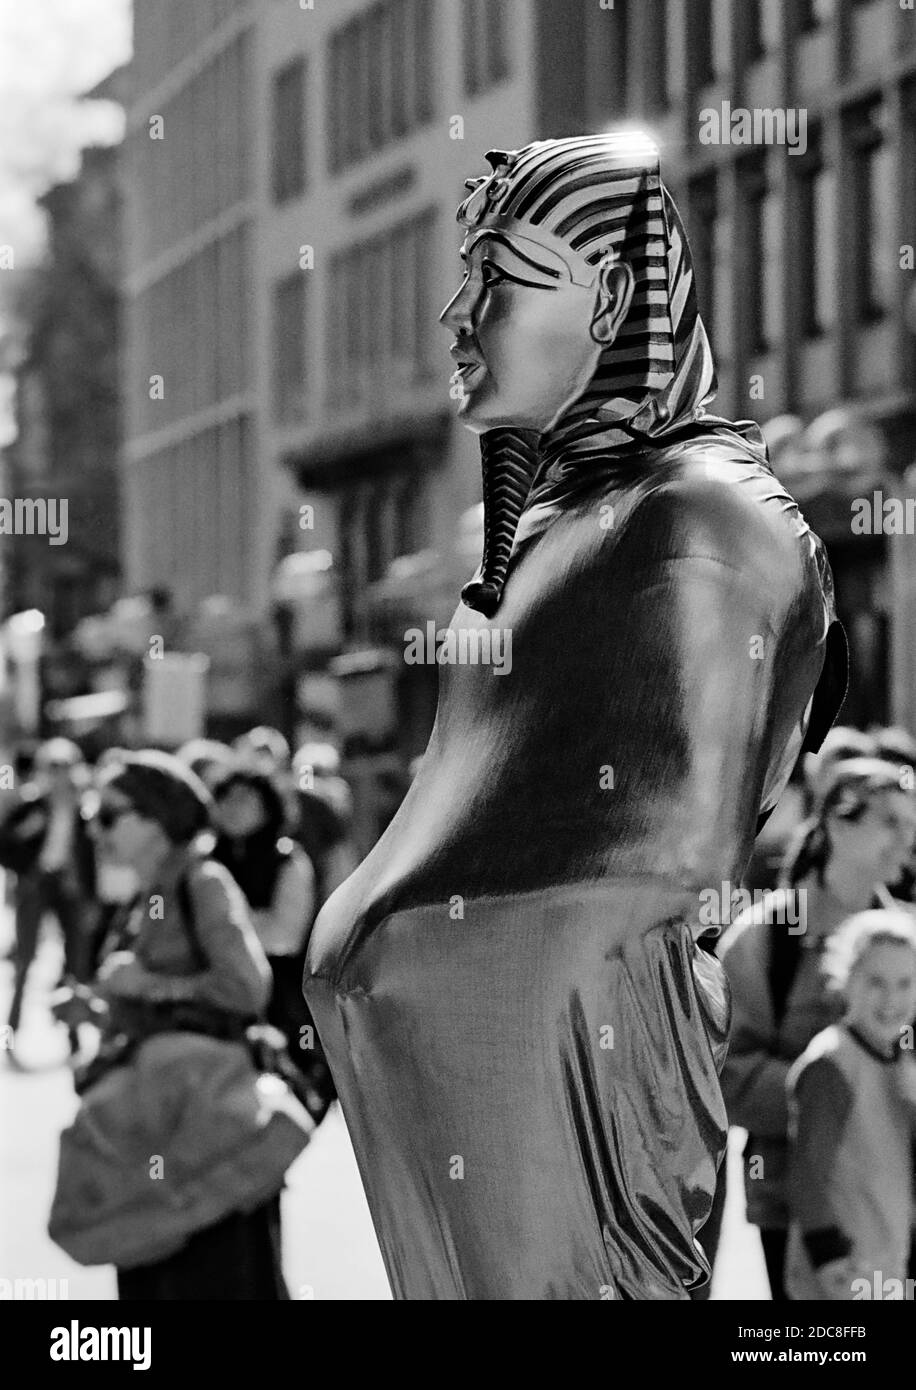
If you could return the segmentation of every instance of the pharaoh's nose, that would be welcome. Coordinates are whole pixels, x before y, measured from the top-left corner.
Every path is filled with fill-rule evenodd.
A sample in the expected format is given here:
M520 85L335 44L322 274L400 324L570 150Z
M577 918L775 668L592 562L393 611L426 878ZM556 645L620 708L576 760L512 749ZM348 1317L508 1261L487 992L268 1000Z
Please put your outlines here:
M472 287L471 280L466 280L453 297L446 305L439 317L439 322L447 329L451 331L457 336L462 332L470 332L472 311L476 296L476 290Z

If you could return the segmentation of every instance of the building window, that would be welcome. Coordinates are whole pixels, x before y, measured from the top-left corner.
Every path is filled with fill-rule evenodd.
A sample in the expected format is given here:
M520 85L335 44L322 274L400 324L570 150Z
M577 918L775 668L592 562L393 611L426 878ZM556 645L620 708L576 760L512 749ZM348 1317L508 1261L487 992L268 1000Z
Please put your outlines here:
M351 166L429 121L434 113L435 67L434 5L431 0L380 0L332 34L328 52L328 157L331 173Z
M783 268L782 263L781 205L779 198L769 187L763 162L758 159L747 162L740 172L745 229L745 295L748 313L745 347L753 355L765 354L778 342L780 331Z
M738 28L740 47L743 62L747 64L756 61L764 54L766 47L763 27L762 0L744 0L734 11Z
M903 108L903 149L904 167L911 171L910 177L904 179L901 194L901 213L904 227L912 227L916 222L916 178L912 177L912 172L916 167L916 78L912 78L902 88ZM914 297L913 308L916 309L916 290L908 290ZM913 237L907 237L903 239L910 242Z
M274 398L274 417L278 424L290 424L302 420L305 414L305 381L306 361L305 338L305 272L298 271L276 283L274 290L273 307L273 336L272 351Z
M464 35L464 62L465 90L470 96L481 92L508 76L508 33L506 0L495 3L491 0L462 0Z
M756 184L749 192L747 207L747 251L749 259L749 275L747 283L749 319L749 345L754 353L766 352L766 341L763 330L764 308L763 263L764 191L762 184Z
M798 172L798 217L796 245L798 250L797 279L799 324L804 337L816 337L832 327L835 315L836 233L835 205L836 185L834 171L825 167L817 149L817 140L811 140L808 155Z
M341 580L345 630L348 637L354 636L360 626L363 597L368 586L383 579L391 563L400 556L415 553L427 541L425 480L418 472L401 469L386 472L375 482L359 482L350 486L343 495L340 510L337 559Z
M329 404L336 407L371 404L381 412L394 393L422 384L433 372L436 286L433 273L435 213L431 209L335 256L331 265L330 317L328 322Z
M426 512L426 497L424 479L419 473L406 478L397 490L394 512L394 556L414 554L428 544L428 518Z
M699 308L709 335L712 341L717 307L715 299L716 257L716 232L718 209L716 178L714 174L698 180L691 185L689 192L690 226L689 237L696 278L696 289Z
M699 87L713 81L716 76L715 43L713 11L714 0L693 0L688 28L688 39L692 79L692 86Z
M895 248L893 244L897 201L894 179L893 149L883 138L883 111L879 102L852 114L850 118L852 235L856 310L859 321L866 322L882 317L890 305Z
M809 30L814 29L823 24L829 23L833 18L835 10L835 0L798 0L798 25L800 30Z
M647 111L663 111L668 107L670 98L669 85L669 67L668 0L651 0L650 19L652 42L651 50L647 50L644 57L644 85ZM621 13L621 23L625 22L625 12Z
M299 59L274 75L272 116L273 126L272 152L273 156L272 181L274 201L281 203L304 192L306 178L305 163L305 78L304 61Z
M363 523L362 514L362 499L358 491L352 490L342 499L338 538L338 558L341 583L342 626L345 638L350 639L355 635L357 626L357 599L364 585L364 569L362 562L361 528Z

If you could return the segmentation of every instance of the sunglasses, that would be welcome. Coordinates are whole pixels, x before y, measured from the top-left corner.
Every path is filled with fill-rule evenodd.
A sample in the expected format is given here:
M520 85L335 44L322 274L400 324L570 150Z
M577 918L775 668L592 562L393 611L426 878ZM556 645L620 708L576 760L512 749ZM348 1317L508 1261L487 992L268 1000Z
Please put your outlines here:
M133 814L134 808L129 806L125 807L118 807L110 805L101 805L94 816L95 823L104 830L110 830L122 817Z

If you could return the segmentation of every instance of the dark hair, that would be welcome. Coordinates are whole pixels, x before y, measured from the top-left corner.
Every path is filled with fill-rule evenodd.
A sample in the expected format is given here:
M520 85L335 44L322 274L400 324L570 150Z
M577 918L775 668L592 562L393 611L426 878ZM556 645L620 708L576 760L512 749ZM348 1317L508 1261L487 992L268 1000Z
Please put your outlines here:
M236 764L220 772L212 784L211 793L215 802L222 801L236 786L243 786L255 792L260 798L265 810L266 824L275 838L284 833L288 819L288 811L284 798L275 778L265 771Z
M792 887L815 871L820 882L832 851L826 822L833 816L854 823L862 817L873 797L883 792L901 790L899 768L874 757L860 757L838 762L830 769L828 778L821 790L821 797L811 817L799 827L788 848L780 878L783 886Z
M283 838L288 817L287 807L277 782L269 773L244 766L236 766L222 774L213 786L213 797L217 803L237 786L248 787L260 797L266 813L265 823L239 841L220 830L212 855L232 873L252 908L265 908L271 905L278 874L292 851L292 842Z
M106 766L99 778L99 788L111 787L123 795L140 815L157 822L174 845L188 844L209 825L212 801L203 783L175 756L154 750L144 750L136 753L125 753Z

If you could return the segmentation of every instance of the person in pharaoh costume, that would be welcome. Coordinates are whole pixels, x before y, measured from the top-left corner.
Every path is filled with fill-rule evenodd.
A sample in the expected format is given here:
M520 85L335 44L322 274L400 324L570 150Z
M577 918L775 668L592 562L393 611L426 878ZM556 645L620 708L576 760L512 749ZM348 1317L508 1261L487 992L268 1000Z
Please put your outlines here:
M454 335L463 422L480 436L485 510L484 558L451 622L454 633L501 628L514 638L511 673L481 664L442 664L437 720L416 778L386 834L318 916L309 944L304 987L335 1077L392 1288L397 1299L686 1299L710 1277L697 1237L710 1211L727 1131L718 1075L727 1042L728 996L721 966L701 944L700 891L739 881L757 830L775 804L801 750L818 748L845 691L845 640L834 616L831 575L821 545L771 472L756 424L732 424L706 412L716 384L685 235L649 139L633 132L539 142L487 155L492 173L472 181L460 210L466 278L441 319Z

